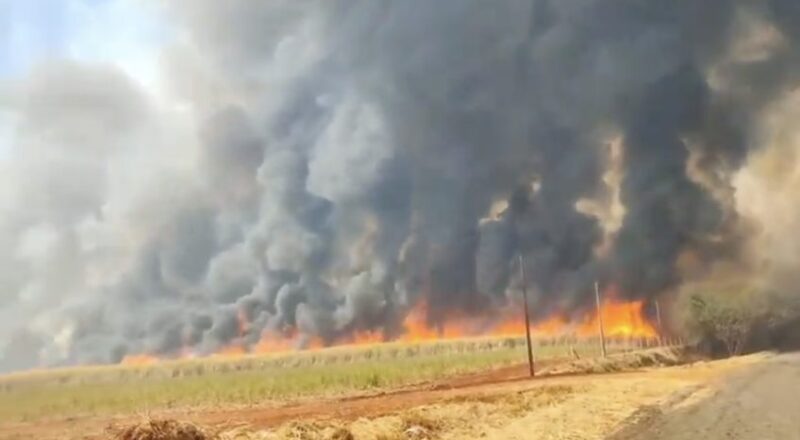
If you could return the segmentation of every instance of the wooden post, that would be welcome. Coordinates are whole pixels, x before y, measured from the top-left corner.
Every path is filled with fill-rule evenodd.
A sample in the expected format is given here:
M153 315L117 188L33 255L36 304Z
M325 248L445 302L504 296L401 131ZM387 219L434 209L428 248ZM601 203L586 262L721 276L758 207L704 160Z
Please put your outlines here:
M602 315L602 311L601 302L598 283L596 281L594 285L595 292L597 313L599 328L600 337L601 353L603 357L607 356L605 340L604 329Z
M519 256L519 260L521 275L522 289L524 308L524 315L526 336L529 373L530 377L534 377L535 373L532 349L528 305L525 269L523 252L520 252Z
M659 302L657 298L655 301L656 316L657 318L657 324L658 328L657 329L658 333L659 345L663 345L663 331L661 315Z

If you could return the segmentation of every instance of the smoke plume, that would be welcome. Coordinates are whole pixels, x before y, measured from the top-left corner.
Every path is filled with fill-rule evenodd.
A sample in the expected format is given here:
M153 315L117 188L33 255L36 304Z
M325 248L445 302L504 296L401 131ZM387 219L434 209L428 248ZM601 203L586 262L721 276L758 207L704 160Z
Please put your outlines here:
M0 90L5 112L13 123L12 150L0 169L0 370L46 365L118 362L126 354L210 353L237 339L253 345L263 332L295 333L329 343L358 330L380 331L388 338L402 333L402 317L417 303L425 300L432 325L452 311L478 313L513 302L520 286L516 254L525 253L535 316L554 310L571 313L590 303L593 281L617 285L620 296L646 299L673 291L690 278L711 274L721 263L749 267L761 242L779 246L767 264L781 274L796 266L797 253L780 233L800 223L795 194L798 133L789 133L800 79L800 11L795 0L680 0L664 2L633 0L498 0L489 7L480 0L411 0L249 1L183 0L164 4L172 24L184 37L163 52L162 73L168 99L157 99L115 67L54 59ZM622 204L621 218L609 216L613 203Z

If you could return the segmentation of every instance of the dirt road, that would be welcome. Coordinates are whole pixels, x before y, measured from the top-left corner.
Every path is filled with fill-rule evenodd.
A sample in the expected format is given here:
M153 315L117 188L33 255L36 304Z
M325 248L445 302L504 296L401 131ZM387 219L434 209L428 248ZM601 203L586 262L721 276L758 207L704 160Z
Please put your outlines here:
M775 355L746 368L733 372L681 399L664 406L644 408L634 417L640 419L613 436L609 440L676 440L689 439L718 440L744 439L773 440L800 440L800 353Z

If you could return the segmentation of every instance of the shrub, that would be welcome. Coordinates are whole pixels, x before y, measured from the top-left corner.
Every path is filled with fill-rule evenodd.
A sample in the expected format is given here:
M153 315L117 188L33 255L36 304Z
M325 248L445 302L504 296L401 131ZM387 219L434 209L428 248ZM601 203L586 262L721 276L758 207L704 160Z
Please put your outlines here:
M685 293L678 302L679 313L683 328L689 338L705 348L713 354L739 355L745 352L763 349L796 347L800 340L797 336L797 331L800 327L800 296L781 292L736 288L726 289L707 289Z
M679 304L685 330L689 333L689 337L704 346L710 351L717 354L723 351L730 356L739 355L745 348L747 342L760 318L760 311L756 301L757 296L747 292L737 291L711 291L705 290L690 293L682 298Z

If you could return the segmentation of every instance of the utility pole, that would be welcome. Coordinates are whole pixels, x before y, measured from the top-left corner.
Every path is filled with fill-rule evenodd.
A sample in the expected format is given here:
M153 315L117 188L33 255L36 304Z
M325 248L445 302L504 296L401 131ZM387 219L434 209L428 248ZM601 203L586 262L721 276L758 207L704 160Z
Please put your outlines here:
M596 301L597 314L599 326L600 339L601 347L601 353L603 357L606 357L607 355L603 323L601 301L598 283L595 281L594 286Z
M527 98L531 98L531 91L528 81L529 76L528 65L530 61L529 54L534 23L532 19L539 16L535 14L536 7L535 1L531 1L531 6L527 33L523 42L520 48L520 53L521 57L517 59L517 73L519 76L521 86L520 103L532 102ZM518 254L521 275L522 289L527 350L529 370L529 374L532 379L535 375L535 372L531 339L527 292L527 283L525 271L524 256L523 250L520 247L519 256ZM524 111L528 106L523 104ZM518 241L520 237L516 237Z
M527 284L525 272L524 256L520 250L519 256L519 260L521 275L522 289L524 308L524 314L526 337L529 372L530 377L534 377L535 373L532 348L531 340L530 325L528 306L527 290L526 286Z

